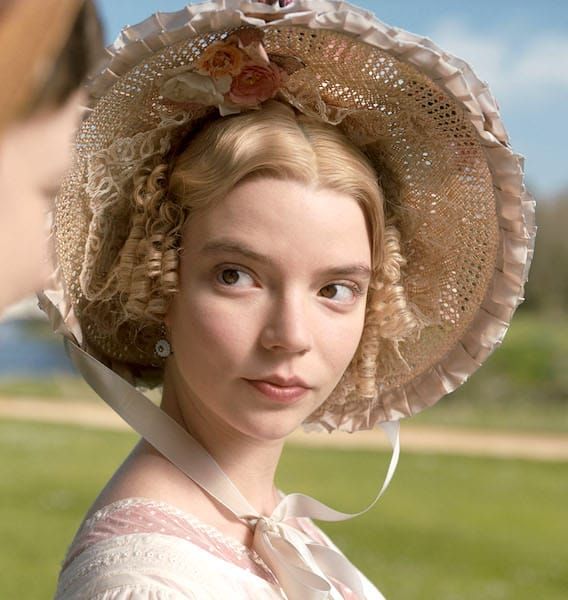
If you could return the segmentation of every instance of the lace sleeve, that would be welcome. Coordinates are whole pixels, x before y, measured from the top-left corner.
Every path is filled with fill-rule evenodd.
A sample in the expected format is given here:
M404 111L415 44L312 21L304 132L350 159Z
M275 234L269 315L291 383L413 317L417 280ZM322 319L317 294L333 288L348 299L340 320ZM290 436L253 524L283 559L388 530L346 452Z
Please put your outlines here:
M267 581L236 565L221 559L187 540L159 533L147 533L116 536L99 542L81 552L61 573L55 600L187 600L211 600L219 598L269 600L282 599L278 588Z
M175 591L168 590L161 587L159 588L149 585L125 585L111 588L98 593L94 596L88 597L92 600L198 600L198 596L187 590L182 594ZM87 598L82 592L77 598Z

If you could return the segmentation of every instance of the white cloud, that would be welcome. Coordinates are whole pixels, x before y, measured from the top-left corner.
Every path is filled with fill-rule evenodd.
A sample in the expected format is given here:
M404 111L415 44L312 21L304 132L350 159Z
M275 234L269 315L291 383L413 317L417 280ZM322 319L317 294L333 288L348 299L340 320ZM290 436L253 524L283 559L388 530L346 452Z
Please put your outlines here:
M537 83L549 86L558 86L568 91L568 36L562 36L555 34L548 36L542 35L531 40L521 57L516 71L517 79L531 79Z
M568 35L562 35L556 32L548 34L542 31L519 38L514 32L487 33L470 29L461 20L447 19L438 23L431 32L432 39L443 49L467 61L482 80L487 82L498 100L526 105L560 94L568 94Z

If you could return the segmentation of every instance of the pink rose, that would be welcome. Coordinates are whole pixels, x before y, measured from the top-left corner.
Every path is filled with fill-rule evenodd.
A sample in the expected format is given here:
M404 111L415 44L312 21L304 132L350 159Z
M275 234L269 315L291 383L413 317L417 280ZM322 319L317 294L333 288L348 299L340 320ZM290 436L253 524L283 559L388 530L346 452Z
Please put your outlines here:
M234 77L228 96L230 101L236 104L250 107L255 106L264 101L274 96L284 80L285 73L275 64L262 65L252 64L244 67L240 74Z

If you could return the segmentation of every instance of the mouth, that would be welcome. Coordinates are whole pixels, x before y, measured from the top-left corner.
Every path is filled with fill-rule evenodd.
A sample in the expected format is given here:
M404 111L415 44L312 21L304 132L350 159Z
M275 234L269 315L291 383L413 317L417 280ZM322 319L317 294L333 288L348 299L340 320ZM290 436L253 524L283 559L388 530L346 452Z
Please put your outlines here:
M308 389L312 388L304 381L300 378L296 376L286 378L286 377L276 374L270 374L272 375L262 376L257 379L251 381L262 381L281 387L302 387Z
M278 384L273 381L243 379L249 384L265 396L276 402L289 404L299 400L303 396L309 392L311 388L310 388L305 385L299 385L296 383L285 385ZM294 382L299 380L288 380Z

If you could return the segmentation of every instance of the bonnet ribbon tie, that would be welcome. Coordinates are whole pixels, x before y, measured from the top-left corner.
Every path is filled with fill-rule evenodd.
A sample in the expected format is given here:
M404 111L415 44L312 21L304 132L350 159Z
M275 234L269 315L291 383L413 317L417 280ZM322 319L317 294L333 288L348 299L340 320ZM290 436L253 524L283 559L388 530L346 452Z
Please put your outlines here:
M184 429L136 388L82 349L66 336L64 342L67 353L88 384L137 432L186 475L254 531L252 547L273 572L288 600L340 600L344 598L329 579L334 579L352 590L360 600L365 600L363 584L357 570L342 554L331 548L312 541L307 536L285 521L290 518L303 517L328 521L341 521L359 516L371 509L385 491L394 474L400 453L398 421L379 424L384 429L393 448L393 452L384 482L376 497L369 506L360 512L352 514L337 511L307 495L294 493L284 497L270 516L260 515L250 504L209 453Z

